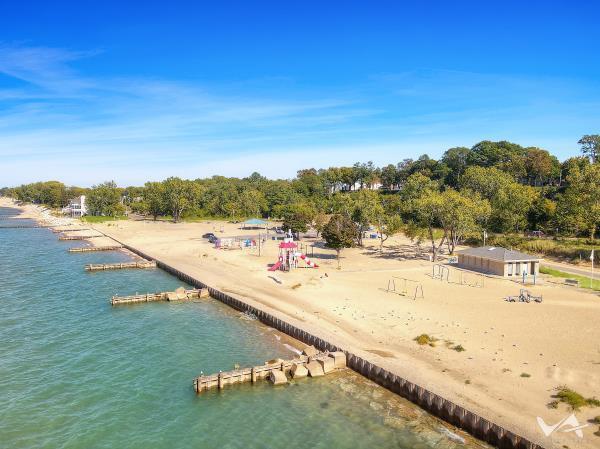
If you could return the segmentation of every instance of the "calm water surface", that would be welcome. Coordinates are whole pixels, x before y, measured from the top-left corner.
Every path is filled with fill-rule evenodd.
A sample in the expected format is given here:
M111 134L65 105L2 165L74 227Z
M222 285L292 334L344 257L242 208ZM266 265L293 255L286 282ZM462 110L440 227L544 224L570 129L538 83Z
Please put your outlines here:
M182 282L160 270L139 270L87 273L82 269L85 263L128 261L128 256L120 252L69 254L65 251L78 242L60 242L48 229L0 229L0 446L6 448L282 448L434 448L479 447L477 442L462 443L436 420L400 398L353 373L340 373L317 379L305 379L276 389L265 383L236 386L198 396L192 390L191 380L202 371L209 373L233 368L233 364L253 365L278 356L290 357L294 354L279 341L276 332L255 321L251 321L214 300L178 304L158 303L112 308L107 300L115 293L123 294L174 289ZM0 225L27 224L27 220L2 220ZM0 219L15 214L14 210L0 208Z

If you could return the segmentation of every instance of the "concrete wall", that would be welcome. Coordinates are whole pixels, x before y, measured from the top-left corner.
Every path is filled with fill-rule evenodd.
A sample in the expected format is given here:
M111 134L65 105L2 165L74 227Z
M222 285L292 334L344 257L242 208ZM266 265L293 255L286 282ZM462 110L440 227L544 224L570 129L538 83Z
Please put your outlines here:
M411 401L430 413L488 443L501 449L544 449L543 447L528 440L424 388L398 376L357 355L343 348L338 347L320 338L250 305L245 302L206 285L200 281L158 260L158 267L176 276L180 279L197 288L208 288L212 297L240 311L252 313L263 323L280 331L308 345L312 345L321 351L341 351L346 354L347 366L369 379ZM152 260L149 256L138 250L123 243L123 246L139 256Z

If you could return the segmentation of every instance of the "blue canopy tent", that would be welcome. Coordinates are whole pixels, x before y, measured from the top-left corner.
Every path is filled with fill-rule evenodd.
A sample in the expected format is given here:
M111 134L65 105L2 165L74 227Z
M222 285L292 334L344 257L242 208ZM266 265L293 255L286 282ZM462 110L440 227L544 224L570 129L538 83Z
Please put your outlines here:
M268 222L267 221L255 218L251 218L243 222L242 225L245 230L246 227L255 228L263 227L267 228Z

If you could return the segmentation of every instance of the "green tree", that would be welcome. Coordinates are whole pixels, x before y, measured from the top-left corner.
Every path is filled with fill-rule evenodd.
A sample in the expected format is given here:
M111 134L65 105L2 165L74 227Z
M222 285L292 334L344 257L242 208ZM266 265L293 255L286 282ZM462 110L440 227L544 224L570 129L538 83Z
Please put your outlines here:
M147 212L156 220L158 216L164 214L167 209L165 199L164 184L160 182L146 182L142 195Z
M461 190L475 192L490 202L492 209L490 217L490 224L495 231L502 232L516 232L526 228L528 215L534 201L538 194L533 188L522 185L514 181L511 175L494 167L489 168L473 166L468 168L460 179Z
M578 142L581 146L581 151L584 156L588 157L592 164L597 163L600 159L600 135L596 134L594 135L584 135Z
M559 199L557 210L557 219L563 228L575 232L587 232L591 239L595 239L595 235L600 223L600 164L585 166L583 170L575 168L569 176L567 180L568 186L564 194Z
M173 219L176 223L180 221L183 213L185 210L193 206L200 196L200 189L198 184L188 180L183 180L177 177L171 177L163 181L163 199L166 209L172 213Z
M307 203L295 203L295 204L287 206L283 212L284 221L282 226L284 230L289 230L299 238L299 234L302 232L307 232L309 226L312 222L316 214L315 208L311 205Z
M387 214L384 208L381 204L378 204L372 212L372 219L379 233L380 245L379 251L382 252L384 243L392 236L400 232L403 228L403 223L400 215L396 214L391 215Z
M355 242L357 231L356 227L353 221L345 215L341 214L337 214L332 216L322 233L328 247L336 250L336 256L338 264L338 270L340 267L340 254L342 249L352 247Z
M486 222L491 213L491 208L489 202L480 198L475 195L465 195L453 189L448 189L441 193L441 202L440 206L437 210L438 214L437 218L444 231L445 238L448 246L449 253L453 254L457 245L462 241L465 235L479 231L482 224Z
M314 216L312 224L317 233L317 239L319 236L322 232L329 219L329 218L326 214L319 212Z
M117 216L124 213L124 207L121 203L121 192L114 181L110 181L93 186L86 198L87 209L89 214L99 216Z

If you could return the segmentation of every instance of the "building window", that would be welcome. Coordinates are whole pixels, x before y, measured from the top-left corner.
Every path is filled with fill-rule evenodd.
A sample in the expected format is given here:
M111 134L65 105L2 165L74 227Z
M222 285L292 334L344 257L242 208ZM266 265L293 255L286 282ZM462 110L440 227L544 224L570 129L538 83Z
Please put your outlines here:
M513 263L508 263L508 276L512 276L513 274Z

